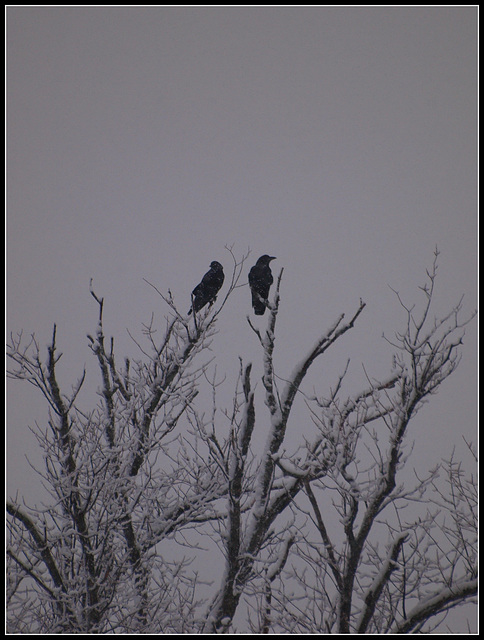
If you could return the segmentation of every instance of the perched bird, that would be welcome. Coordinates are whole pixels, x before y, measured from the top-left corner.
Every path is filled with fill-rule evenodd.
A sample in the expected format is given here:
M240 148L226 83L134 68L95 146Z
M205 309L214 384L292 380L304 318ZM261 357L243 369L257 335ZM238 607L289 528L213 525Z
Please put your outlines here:
M208 303L212 304L215 302L217 294L224 282L223 266L218 261L211 261L210 270L204 275L200 283L196 286L192 292L192 307L187 314L191 314L193 309L196 313Z
M248 279L252 295L252 305L256 315L263 315L266 308L265 302L268 298L270 287L273 282L273 278L269 263L276 258L268 255L263 255L258 259L256 264L250 270Z

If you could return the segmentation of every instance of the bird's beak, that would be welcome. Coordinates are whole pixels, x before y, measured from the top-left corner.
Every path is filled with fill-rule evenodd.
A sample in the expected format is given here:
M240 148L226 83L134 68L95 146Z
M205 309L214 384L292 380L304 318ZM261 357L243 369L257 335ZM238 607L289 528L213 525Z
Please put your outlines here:
M275 259L276 259L275 255L274 257L270 257L270 261L274 260Z

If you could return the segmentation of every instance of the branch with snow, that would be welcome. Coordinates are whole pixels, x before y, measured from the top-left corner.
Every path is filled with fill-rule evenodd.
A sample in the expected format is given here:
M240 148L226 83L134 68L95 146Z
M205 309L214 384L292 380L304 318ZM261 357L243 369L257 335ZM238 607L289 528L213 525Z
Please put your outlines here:
M279 453L284 440L288 422L297 393L309 369L316 359L323 354L343 335L354 326L365 305L362 301L350 320L344 324L342 315L318 341L301 362L296 366L288 379L280 399L275 389L273 356L275 344L275 330L280 301L281 270L277 282L273 299L267 306L269 311L266 330L262 333L249 322L261 343L263 367L263 383L265 391L265 401L270 417L270 428L266 445L262 453L253 491L253 504L247 515L243 535L239 510L231 512L235 505L229 497L229 520L226 541L226 568L220 588L208 613L204 631L209 632L226 630L235 613L241 594L250 580L254 564L274 522L294 500L303 487L314 465L313 461L300 473L293 465L282 459ZM286 480L280 488L273 483L276 465L282 470Z
M402 546L408 535L404 533L398 536L392 543L389 553L378 574L373 581L364 598L364 607L361 613L359 621L356 626L356 633L362 634L366 632L369 623L373 615L379 598L392 573L394 572L398 565L397 562Z
M391 633L396 634L410 633L417 627L431 618L477 595L478 585L477 578L469 580L465 580L453 583L451 587L444 587L439 589L433 594L423 599L412 609L407 614L406 619L395 624L391 629Z
M265 329L250 324L258 338L263 368L261 393L265 404L258 410L251 366L242 362L229 410L220 407L216 372L209 376L214 354L208 351L217 331L217 318L238 282L245 259L236 260L229 247L234 263L229 292L218 308L214 305L190 316L179 312L170 292L166 295L149 283L170 309L161 325L154 315L143 327L143 340L135 340L140 356L117 362L113 340L105 337L103 323L104 300L90 289L98 308L97 328L88 339L101 376L94 405L87 409L80 392L84 389L85 371L66 394L61 383L56 326L44 361L35 336L25 343L21 334L10 337L10 377L34 385L47 402L48 418L32 429L44 456L38 473L49 498L38 507L28 507L16 499L8 503L8 588L10 625L13 632L80 633L155 633L235 632L241 609L256 610L248 626L264 633L368 633L425 631L452 607L474 601L477 587L477 496L475 474L466 475L454 455L411 483L400 481L400 471L413 453L407 442L412 420L422 405L458 367L466 321L461 320L462 300L442 320L431 320L437 264L427 273L423 309L403 304L407 323L391 342L396 350L390 372L376 379L366 372L361 389L347 391L349 362L332 386L310 396L303 387L313 364L355 325L366 306L361 300L348 320L342 313L283 378L275 368L277 318L280 311L281 270L272 299L266 305ZM188 566L194 555L217 543L223 554L224 572L210 604L206 600L206 581ZM307 428L298 412L296 451L287 437L298 408L298 397L309 411ZM200 400L207 382L212 395L211 412ZM257 428L266 429L264 447L254 446ZM388 532L388 544L382 544L381 530ZM171 562L173 547L183 556Z

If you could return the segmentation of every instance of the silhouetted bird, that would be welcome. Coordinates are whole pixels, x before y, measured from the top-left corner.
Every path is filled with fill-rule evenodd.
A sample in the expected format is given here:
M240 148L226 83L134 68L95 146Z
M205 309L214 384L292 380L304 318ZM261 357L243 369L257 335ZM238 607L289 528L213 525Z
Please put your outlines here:
M256 315L263 315L265 312L266 306L263 301L267 301L270 288L273 282L273 278L269 263L276 258L268 255L263 255L258 260L256 264L250 270L248 279L252 295L252 305Z
M208 303L212 304L215 302L217 294L224 282L223 266L217 261L211 261L210 270L204 275L201 282L196 286L192 292L192 307L187 314L191 314L193 309L197 312L204 307Z

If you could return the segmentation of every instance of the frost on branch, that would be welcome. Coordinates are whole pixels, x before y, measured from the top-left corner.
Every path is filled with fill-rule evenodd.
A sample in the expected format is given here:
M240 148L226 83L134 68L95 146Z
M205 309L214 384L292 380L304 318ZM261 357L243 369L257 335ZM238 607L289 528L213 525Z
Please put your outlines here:
M164 558L158 551L159 544L198 524L221 518L215 504L227 491L226 477L214 462L195 455L176 432L177 425L193 407L200 379L206 374L208 348L216 333L216 319L231 292L236 288L245 258L238 262L229 248L233 261L233 272L228 293L217 310L206 309L192 319L179 313L170 296L162 296L170 310L161 339L155 318L144 328L145 344L138 343L140 359L117 361L113 340L105 337L103 320L104 300L91 288L91 294L98 308L97 330L87 338L100 372L99 401L88 409L80 398L86 372L67 394L59 378L58 330L56 326L45 358L34 335L26 345L21 334L12 337L8 352L12 365L9 377L30 382L41 392L49 407L47 424L34 430L39 445L43 450L45 467L37 470L50 495L49 506L29 507L16 500L8 501L9 527L9 628L13 631L62 633L145 632L153 628L176 632L192 629L196 582L188 577L188 560Z
M407 438L411 422L421 406L455 370L459 362L464 328L470 319L461 320L462 300L442 319L431 319L431 306L435 293L436 255L424 291L424 302L420 309L402 304L406 317L405 329L390 340L395 350L392 372L381 380L369 380L368 389L345 398L341 396L346 369L328 396L307 403L321 439L309 451L324 447L326 458L332 460L325 474L304 483L310 506L309 512L320 537L320 545L298 544L300 556L306 558L309 568L304 574L295 563L293 577L299 581L305 596L319 601L327 614L323 623L319 626L292 612L290 602L280 611L279 624L285 630L370 633L384 633L392 628L410 630L432 627L441 622L448 609L472 598L476 594L475 480L472 476L464 481L453 465L440 469L448 478L447 492L443 493L438 481L439 469L432 469L426 478L418 478L414 486L398 485L398 475L411 453ZM404 507L420 505L419 515L409 521ZM384 527L391 539L384 550L380 544ZM427 507L437 500L440 508L432 510ZM431 602L432 606L421 606L422 601ZM321 583L326 586L319 590L314 586ZM301 504L301 514L307 509Z
M409 488L398 483L398 475L411 453L407 438L410 423L422 405L458 367L464 326L469 320L461 321L461 302L442 320L430 320L437 265L435 261L424 290L424 303L419 312L402 304L406 317L406 329L391 340L395 351L392 369L378 381L369 377L367 388L343 398L342 391L348 366L327 395L310 398L305 395L311 421L316 427L316 436L301 443L297 458L287 458L283 445L295 400L313 362L322 355L355 324L365 305L361 303L347 322L342 314L289 373L279 377L286 382L280 391L276 387L273 355L276 345L276 322L279 311L280 275L273 301L268 304L269 314L265 331L250 324L261 346L266 419L256 418L256 425L262 422L269 427L265 447L255 455L256 469L247 485L250 492L244 509L238 509L235 519L229 509L225 549L226 571L206 617L204 632L236 630L233 621L243 595L247 606L257 613L257 622L251 622L251 631L282 633L386 633L393 626L412 629L439 624L448 609L472 598L476 594L474 537L462 534L464 523L471 519L473 482L458 482L456 474L449 473L451 496L461 487L460 514L451 526L441 523L435 512L426 512L430 494L435 495L439 469L434 469ZM460 540L456 551L442 551L434 537L437 527L449 542ZM405 518L405 505L419 504L424 512L414 520ZM423 549L432 550L433 563L423 560ZM455 512L455 505L446 504L447 513Z
M321 337L310 351L295 368L280 396L276 391L274 381L273 353L275 344L275 330L280 298L279 294L282 275L282 270L278 279L273 302L268 305L269 313L267 328L263 334L249 323L256 334L262 347L264 371L262 379L265 391L265 403L270 415L270 427L266 445L259 457L257 470L254 477L251 505L243 515L244 525L239 507L235 513L230 507L227 525L226 567L221 586L212 604L203 631L210 633L227 630L238 606L240 597L250 582L262 549L268 544L272 537L272 527L275 521L292 504L308 478L314 479L327 472L328 459L323 455L318 455L318 444L308 456L301 472L293 475L285 473L280 461L279 452L284 439L288 422L297 392L309 369L315 360L329 349L332 344L352 327L365 306L362 301L350 321L343 323L343 316ZM282 469L283 473L277 477L276 468Z
M187 317L178 311L171 296L159 293L170 309L162 330L153 316L145 327L137 359L116 358L114 340L105 337L103 319L104 300L91 289L97 312L97 328L87 339L99 372L98 396L90 407L83 396L85 371L67 393L60 377L57 328L44 355L35 337L12 336L9 352L12 378L32 383L47 401L48 417L34 431L44 455L44 468L37 470L50 495L43 505L29 508L19 499L8 502L8 630L33 633L248 633L352 633L427 632L439 629L448 612L460 604L474 602L477 589L476 530L476 477L453 455L422 477L402 473L411 466L413 418L459 365L466 320L462 320L462 300L442 319L432 318L437 263L429 270L420 305L407 306L397 293L405 321L403 329L387 339L394 351L392 365L376 379L367 374L360 389L347 388L350 359L336 381L311 379L312 395L306 388L314 366L351 329L357 332L365 304L357 301L351 314L334 313L334 320L288 371L275 371L274 354L285 347L277 342L277 321L281 305L281 271L262 327L249 322L259 346L263 370L261 383L254 382L253 366L241 359L232 401L222 403L210 345L216 340L216 321L230 293L237 288L243 262L234 260L232 280L222 304ZM206 557L208 551L219 554L211 565L222 570L214 583L196 571L191 561ZM212 412L197 407L208 385ZM287 433L298 434L299 443L289 445Z

